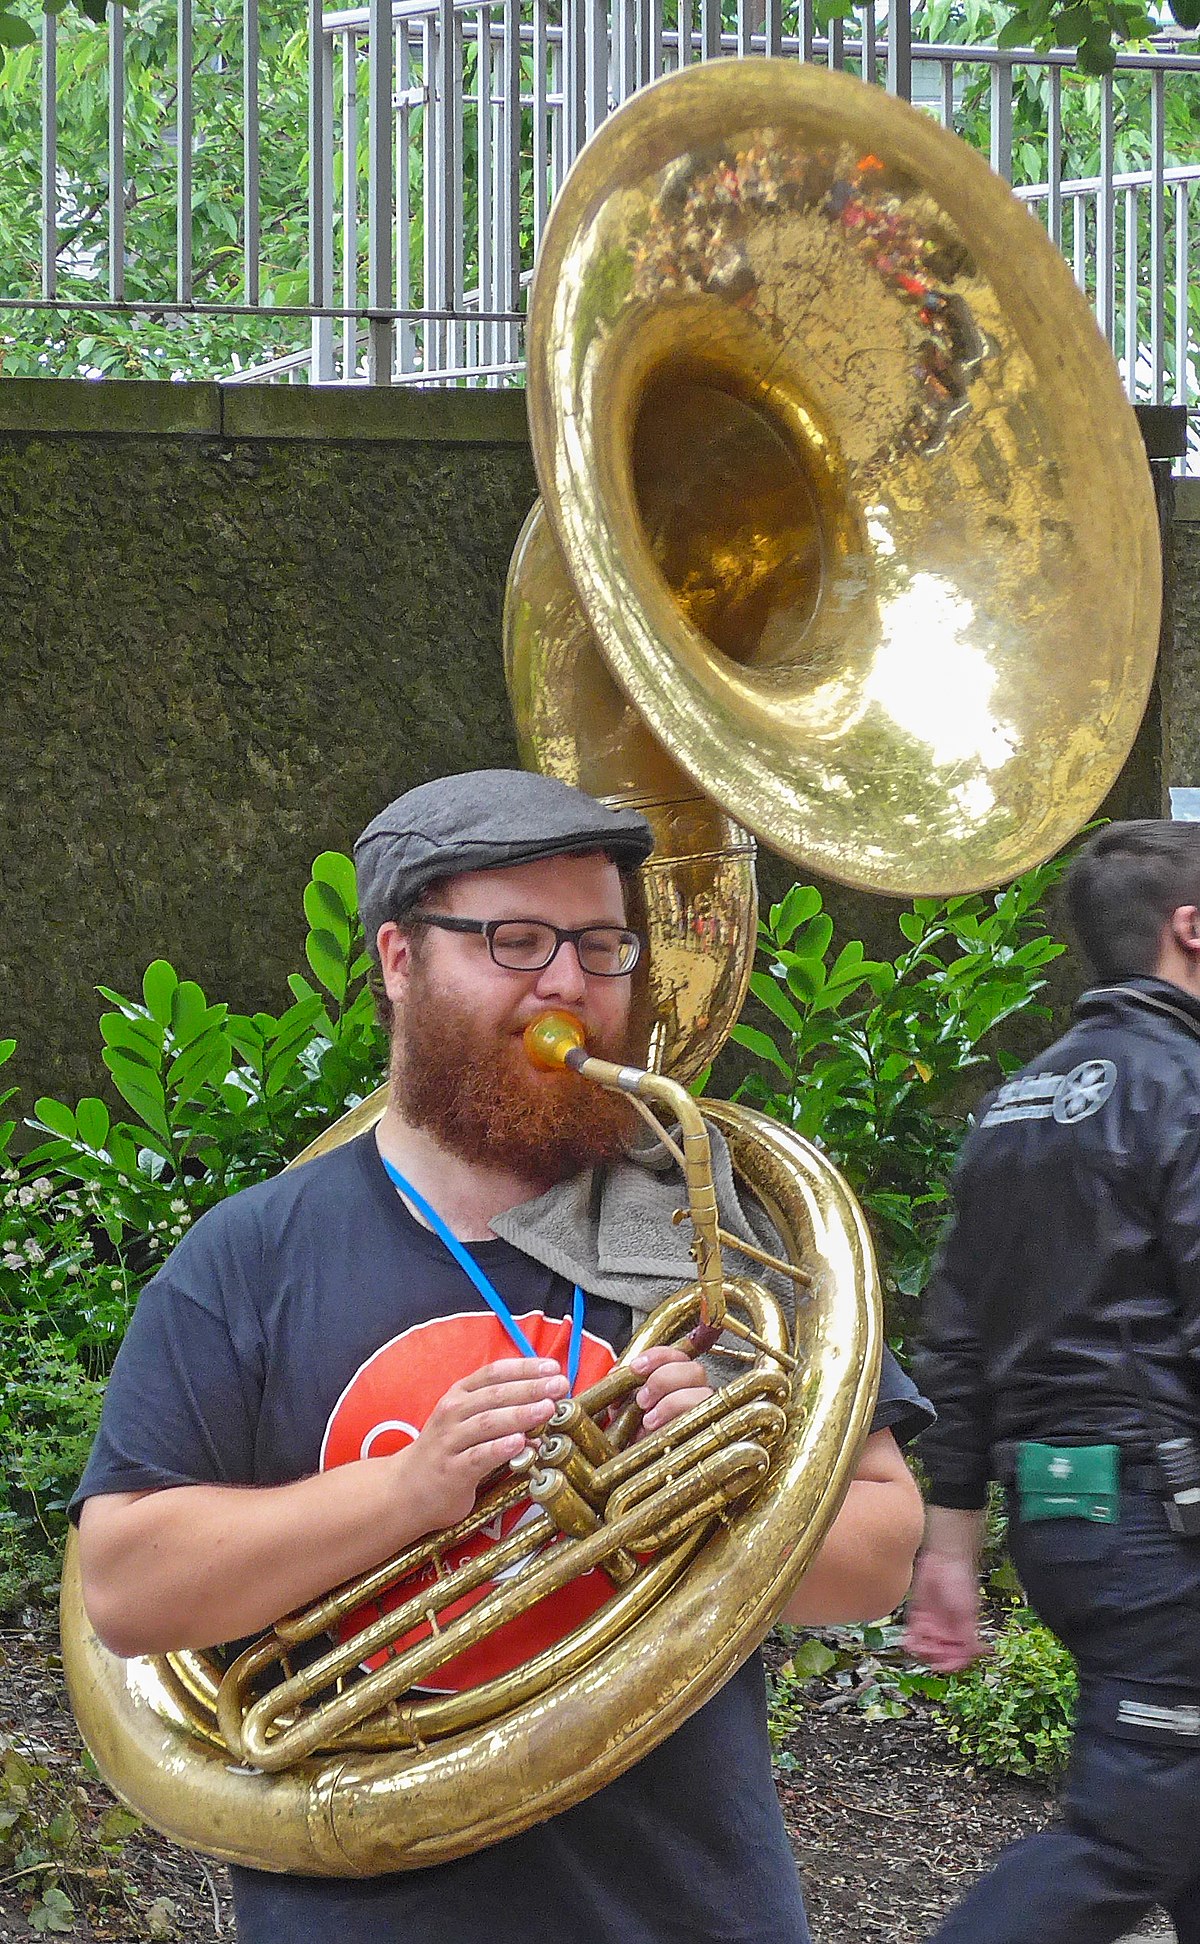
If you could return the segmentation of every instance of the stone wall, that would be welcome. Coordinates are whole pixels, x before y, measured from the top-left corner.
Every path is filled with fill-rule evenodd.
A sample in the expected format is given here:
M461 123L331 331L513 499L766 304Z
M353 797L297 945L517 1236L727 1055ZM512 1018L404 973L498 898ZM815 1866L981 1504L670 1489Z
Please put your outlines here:
M515 760L499 654L500 615L509 550L535 491L522 394L0 381L0 1036L15 1034L25 1110L39 1091L72 1098L100 1084L96 982L134 990L146 963L159 954L239 1008L286 1003L285 974L302 963L301 891L316 851L348 848L359 828L390 796L433 773ZM1166 664L1188 729L1173 728L1172 780L1200 782L1200 713L1186 702L1200 654L1200 524L1184 525L1178 580L1187 641ZM1159 814L1164 779L1157 703L1108 808L1112 814ZM826 889L840 926L890 954L899 947L892 902ZM778 896L793 868L766 858L764 893Z
M45 1090L74 1098L99 1080L96 982L130 990L156 954L240 1007L287 1004L285 973L302 965L301 892L317 850L345 848L384 801L433 772L516 760L497 644L506 567L515 535L536 491L519 393L319 393L302 389L0 381L0 1035L15 1034L24 1101Z

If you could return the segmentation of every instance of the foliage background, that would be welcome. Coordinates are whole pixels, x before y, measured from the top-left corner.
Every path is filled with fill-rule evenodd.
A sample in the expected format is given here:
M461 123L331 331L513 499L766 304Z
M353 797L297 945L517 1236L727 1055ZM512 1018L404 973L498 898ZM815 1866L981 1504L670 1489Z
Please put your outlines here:
M0 369L8 375L221 376L308 344L304 319L110 314L81 311L12 313L0 318ZM175 293L176 0L132 0L126 11L126 286L129 299L168 303ZM928 0L914 11L914 38L927 41L1077 48L1078 71L1066 73L1063 97L1063 177L1089 177L1099 165L1101 94L1093 75L1110 66L1115 42L1141 40L1159 21L1139 0L1021 0L1007 7L988 0ZM195 11L192 72L195 120L193 205L195 298L205 303L246 303L241 88L242 8L216 1ZM60 295L85 303L104 293L108 267L108 87L104 0L57 1L59 57ZM307 187L307 26L302 3L262 11L260 31L262 302L267 307L308 302ZM2 0L0 15L0 150L7 162L0 184L0 296L36 297L40 262L40 51L35 38L37 0ZM1013 80L1013 175L1017 185L1045 180L1049 80L1045 71L1018 69ZM1120 173L1148 160L1148 74L1120 74L1115 103L1115 167ZM1167 91L1166 164L1193 162L1200 139L1200 77L1176 76ZM422 162L423 106L415 106L410 119L411 301L423 302ZM477 282L478 228L477 131L467 117L462 162L464 288ZM977 66L961 69L955 128L987 152L989 73ZM519 225L522 270L533 266L534 132L531 110L522 128ZM856 25L848 0L818 0L817 28L840 16ZM366 241L365 192L352 241L362 283ZM366 113L360 116L357 175L365 183ZM1171 0L1180 19L1200 12L1200 0ZM464 89L473 87L475 49L464 48ZM721 0L724 28L737 26L737 0ZM1149 259L1148 207L1137 246L1142 266ZM340 141L335 152L335 192L341 190L343 162ZM795 4L784 7L784 32L796 31ZM532 54L525 52L522 82L532 91ZM340 264L348 242L339 224L334 250ZM1193 293L1193 332L1200 335L1200 293Z

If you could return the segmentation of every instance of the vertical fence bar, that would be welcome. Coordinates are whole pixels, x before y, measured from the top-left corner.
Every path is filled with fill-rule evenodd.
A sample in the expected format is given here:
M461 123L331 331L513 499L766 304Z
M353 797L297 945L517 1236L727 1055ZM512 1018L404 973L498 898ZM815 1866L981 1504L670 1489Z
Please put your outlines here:
M547 87L547 70L549 55L547 0L533 0L533 88L533 139L534 245L535 253L544 229L549 205L549 141Z
M1114 334L1115 257L1114 185L1114 98L1111 74L1106 74L1101 81L1100 150L1100 187L1097 198L1096 271L1096 313L1101 330L1111 344Z
M942 126L947 129L953 131L954 125L954 60L944 60L941 67L941 94L940 115Z
M246 302L258 306L260 293L260 149L259 48L259 0L244 0L243 17L243 274ZM113 16L121 15L123 8L114 4Z
M694 46L694 33L693 0L678 0L677 15L677 66L689 65L693 58Z
M739 56L747 56L753 52L753 36L752 0L737 0L736 20L737 50Z
M423 120L422 165L423 306L430 310L444 307L444 287L441 273L442 217L446 188L442 165L438 0L434 0L434 12L420 15L421 51L425 107ZM443 320L428 319L425 324L425 376L431 380L444 367L446 328Z
M868 0L863 15L862 40L862 78L873 85L878 82L878 62L877 51L878 29L875 0Z
M479 307L481 311L495 309L495 272L492 215L492 170L491 9L487 4L479 8L476 15L477 52L476 68L477 88L477 249L479 269ZM498 361L499 339L497 327L490 323L481 326L482 361L487 367ZM578 19L578 7L574 0L568 0L567 16ZM578 112L582 114L582 98L577 101Z
M1164 402L1165 380L1165 256L1166 250L1164 226L1165 74L1160 69L1151 76L1151 194L1149 236L1150 265L1150 351L1152 370L1152 401L1158 405Z
M799 0L799 59L804 62L812 62L815 36L815 0Z
M658 78L665 70L663 0L648 0L649 28L649 78Z
M1012 180L1013 76L1011 61L999 60L991 67L990 100L990 158L992 168L1008 182Z
M57 157L57 50L56 17L46 12L43 16L41 31L42 64L41 77L41 161L42 181L41 242L42 248L41 295L53 299L57 292L58 220Z
M613 78L615 103L619 106L627 100L636 89L637 81L634 8L630 0L615 0L615 18L613 28Z
M827 64L831 70L840 71L844 66L844 19L838 15L829 23L827 46Z
M1051 239L1057 247L1062 248L1062 71L1055 63L1050 70L1047 149L1048 225Z
M607 0L585 0L586 98L586 131L588 136L594 133L608 114L609 42Z
M368 311L375 313L390 312L393 307L394 281L393 236L393 36L391 0L368 0ZM393 376L393 334L391 317L373 314L368 321L368 383L391 384ZM320 0L310 0L316 10Z
M1188 246L1189 234L1188 185L1185 180L1175 185L1175 403L1186 407L1191 404L1188 394L1189 292L1188 285Z
M770 56L778 56L782 51L783 34L782 27L782 0L765 0L765 17L764 21L765 39L765 53Z
M501 133L496 170L500 201L496 218L499 249L498 292L503 309L516 312L520 306L519 200L521 139L520 60L520 0L503 0L504 31L502 45L503 71L500 92ZM503 363L515 362L519 349L516 326L506 325L503 330Z
M341 213L342 223L341 286L343 308L350 312L358 308L358 189L357 38L352 28L341 35L341 133L342 179ZM357 320L347 315L342 324L342 377L345 382L352 380L357 372Z
M333 139L332 38L324 32L321 0L309 0L308 18L309 46L309 302L314 309L331 307L333 298L333 239L334 234L332 144ZM315 383L330 382L334 376L332 319L313 317L311 330L312 378Z
M565 0L562 32L561 91L563 95L564 141L556 189L573 162L586 137L586 36L583 0Z
M412 50L411 27L408 19L401 19L392 57L395 74L398 111L395 118L395 142L392 150L395 173L395 220L392 232L396 254L396 279L397 309L408 310L414 307L412 264ZM419 324L410 318L400 319L392 340L397 344L397 363L400 374L417 371L424 346Z
M125 207L126 197L125 160L125 137L124 8L114 4L108 11L108 276L107 283L109 300L121 301L125 294Z
M886 85L889 92L907 101L912 101L912 27L910 0L889 0Z
M720 0L700 0L701 13L700 26L700 59L705 60L716 58L720 53L721 21Z
M1123 193L1124 273L1124 318L1123 323L1126 390L1131 403L1136 399L1138 388L1138 368L1140 353L1138 321L1138 219L1136 186L1126 186Z
M190 303L192 295L192 267L193 93L192 78L193 31L192 0L176 0L177 48L176 142L177 150L176 294L181 303Z
M1076 191L1072 197L1073 272L1078 286L1086 295L1087 287L1086 224L1086 206L1083 192Z

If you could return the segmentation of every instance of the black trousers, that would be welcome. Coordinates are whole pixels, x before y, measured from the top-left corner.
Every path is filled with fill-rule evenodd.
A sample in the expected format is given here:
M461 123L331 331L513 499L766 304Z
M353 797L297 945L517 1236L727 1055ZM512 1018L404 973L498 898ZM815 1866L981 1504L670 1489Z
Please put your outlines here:
M1019 1524L1014 1502L1009 1543L1031 1606L1077 1658L1081 1699L1063 1807L1065 1824L1014 1845L954 1910L936 1935L936 1944L1112 1944L1158 1905L1168 1910L1182 1944L1200 1944L1200 1542L1172 1535L1159 1501L1145 1492L1123 1494L1120 1522L1110 1526L1066 1519Z

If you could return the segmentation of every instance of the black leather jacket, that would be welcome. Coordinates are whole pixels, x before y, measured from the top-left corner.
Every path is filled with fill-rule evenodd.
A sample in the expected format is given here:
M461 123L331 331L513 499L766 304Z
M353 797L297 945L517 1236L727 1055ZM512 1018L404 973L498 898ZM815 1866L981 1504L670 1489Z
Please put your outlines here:
M1168 982L1142 976L1084 994L1068 1033L985 1101L961 1153L954 1180L955 1214L926 1296L915 1375L939 1414L919 1449L931 1475L930 1499L943 1506L979 1508L997 1467L995 1446L1022 1439L1061 1443L1115 1441L1145 1456L1157 1437L1200 1431L1200 1002ZM1124 1322L1157 1420L1148 1426L1137 1379L1123 1347Z

